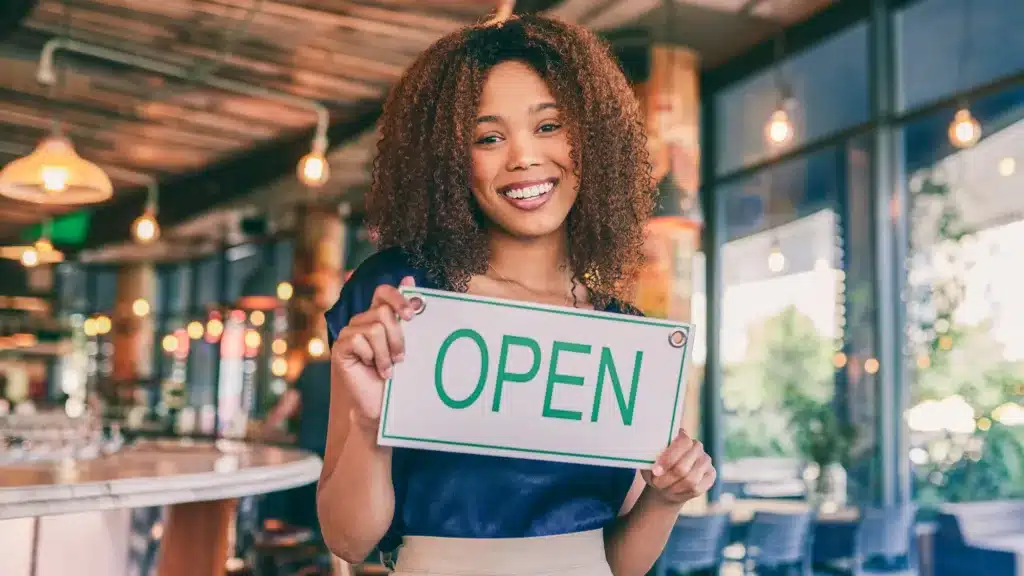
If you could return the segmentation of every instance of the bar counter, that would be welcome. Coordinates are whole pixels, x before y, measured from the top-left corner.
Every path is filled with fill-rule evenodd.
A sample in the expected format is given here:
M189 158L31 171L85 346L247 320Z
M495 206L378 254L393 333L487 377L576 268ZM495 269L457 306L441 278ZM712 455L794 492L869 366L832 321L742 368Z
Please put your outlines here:
M77 565L76 573L85 574L83 563L106 564L103 574L121 574L118 558L122 553L127 571L129 542L127 509L161 506L170 506L162 530L157 573L161 576L223 574L229 551L229 534L238 498L290 489L317 481L322 463L316 455L303 451L223 440L215 442L172 441L139 441L111 455L93 459L18 463L0 466L0 559L0 574L22 575L17 558L23 556L30 566L26 575L47 576ZM106 562L100 557L109 552L111 558ZM74 558L78 549L83 557Z

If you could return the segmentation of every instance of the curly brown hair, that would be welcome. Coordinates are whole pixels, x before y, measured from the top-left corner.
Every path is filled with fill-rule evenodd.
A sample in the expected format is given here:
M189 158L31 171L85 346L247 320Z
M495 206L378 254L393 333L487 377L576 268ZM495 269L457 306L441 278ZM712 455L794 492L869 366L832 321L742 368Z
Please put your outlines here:
M482 215L470 190L470 145L481 92L489 69L509 59L527 63L545 80L563 112L568 130L572 159L579 182L578 197L568 216L569 263L577 281L587 286L595 306L605 305L613 299L629 303L635 278L643 258L644 226L653 208L654 198L645 127L637 100L607 45L586 29L537 15L515 16L502 23L471 26L444 37L419 56L388 95L380 125L381 137L373 167L373 183L367 199L368 223L381 248L399 247L436 282L450 290L465 291L472 275L486 273L489 256Z

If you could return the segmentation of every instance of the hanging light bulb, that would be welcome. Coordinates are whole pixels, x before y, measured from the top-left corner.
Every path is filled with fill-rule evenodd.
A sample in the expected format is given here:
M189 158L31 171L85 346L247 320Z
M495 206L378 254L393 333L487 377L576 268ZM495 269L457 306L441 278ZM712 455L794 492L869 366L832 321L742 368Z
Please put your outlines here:
M153 213L148 209L134 221L132 225L132 232L133 236L138 242L143 244L151 242L158 238L160 233L159 225Z
M147 195L145 207L143 213L132 223L132 233L137 242L144 244L152 242L160 237L160 227L157 219L159 191L158 182L153 177L145 176L147 187Z
M323 186L329 178L329 165L326 158L327 144L326 134L319 133L326 129L318 125L318 134L314 139L311 151L301 159L298 165L298 176L301 182L310 187L317 188Z
M778 241L774 241L768 258L768 266L770 271L774 273L780 273L785 267L786 259L781 249L781 247Z
M329 168L326 158L322 155L312 152L301 159L299 166L299 178L305 185L316 188L325 184L329 177Z
M42 141L33 152L8 164L0 173L0 194L13 199L40 204L60 204L69 205L99 203L107 200L113 195L113 187L109 177L100 167L79 157L71 142L57 132Z
M21 262L24 266L29 268L37 266L39 263L39 253L34 246L25 249L21 256Z
M967 148L977 143L981 136L982 131L980 124L972 115L970 111L967 107L962 107L955 114L952 122L949 127L948 133L951 143L958 148Z
M765 127L765 137L769 144L775 146L779 146L789 142L792 138L794 133L794 129L785 103L779 105L771 115L768 122Z

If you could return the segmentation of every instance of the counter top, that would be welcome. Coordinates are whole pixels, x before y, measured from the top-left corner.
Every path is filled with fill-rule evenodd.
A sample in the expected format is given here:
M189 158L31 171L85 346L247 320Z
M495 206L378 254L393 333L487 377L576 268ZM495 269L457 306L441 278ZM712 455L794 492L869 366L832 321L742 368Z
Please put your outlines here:
M304 451L224 440L213 443L178 441L144 441L133 444L112 455L89 460L9 464L0 468L0 519L48 515L121 508L132 508L226 499L280 491L316 482L322 463L316 455Z

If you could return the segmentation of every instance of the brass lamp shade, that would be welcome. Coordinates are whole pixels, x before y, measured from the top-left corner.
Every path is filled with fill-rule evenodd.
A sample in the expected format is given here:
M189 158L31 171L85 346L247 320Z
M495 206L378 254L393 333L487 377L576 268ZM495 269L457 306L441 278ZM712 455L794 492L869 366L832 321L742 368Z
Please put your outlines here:
M52 136L43 140L33 152L8 164L0 173L0 195L22 201L40 204L61 204L68 205L98 203L109 199L113 193L113 187L110 179L100 167L79 157L69 140L59 136Z

